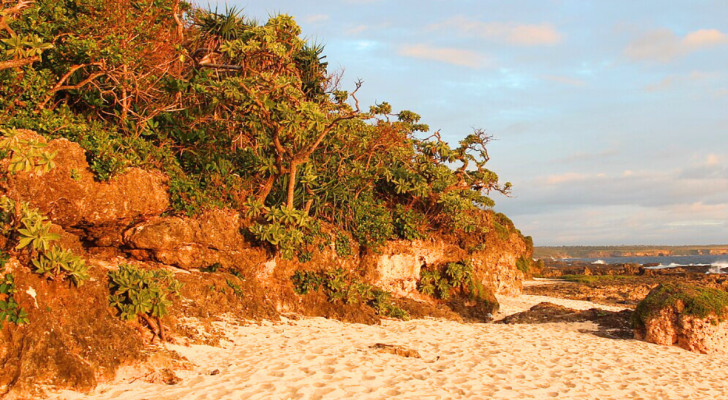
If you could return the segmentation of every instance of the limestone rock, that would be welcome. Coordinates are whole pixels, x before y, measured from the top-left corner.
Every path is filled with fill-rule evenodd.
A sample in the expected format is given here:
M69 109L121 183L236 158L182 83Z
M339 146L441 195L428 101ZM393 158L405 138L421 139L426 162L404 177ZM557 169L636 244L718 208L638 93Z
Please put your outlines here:
M185 269L206 267L216 263L231 267L236 266L261 264L265 261L266 255L264 249L253 247L244 237L240 231L241 225L239 214L230 210L211 210L197 217L156 217L135 226L124 233L124 243L134 257L143 259L148 258L168 265L172 265Z
M103 226L117 230L133 221L161 214L169 207L165 176L159 172L143 170L139 168L131 168L107 182L95 182L93 172L89 169L84 150L76 143L63 139L56 139L48 142L47 151L58 153L54 159L55 168L43 175L20 173L13 175L10 183L17 191L20 196L49 217L51 221L65 228L91 228ZM30 131L23 131L23 135L29 139L46 142L45 138Z
M691 351L707 354L718 353L728 354L728 322L725 318L728 296L725 292L716 289L702 288L689 285L673 285L665 284L653 289L644 301L637 306L634 332L635 338L662 345L675 345ZM700 310L702 314L697 314L695 310ZM710 309L718 306L720 309Z
M423 265L438 265L450 262L456 262L464 259L467 255L465 251L458 246L439 240L420 240L410 241L399 240L387 242L378 252L370 252L363 258L362 262L369 270L373 270L373 276L375 283L383 289L392 293L396 296L409 297L418 297L417 284L420 278L420 272Z

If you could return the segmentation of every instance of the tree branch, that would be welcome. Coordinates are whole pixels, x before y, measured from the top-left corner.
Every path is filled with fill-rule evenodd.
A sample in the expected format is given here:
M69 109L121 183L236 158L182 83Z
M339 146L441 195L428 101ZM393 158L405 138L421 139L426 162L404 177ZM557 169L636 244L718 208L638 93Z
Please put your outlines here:
M33 57L14 60L4 61L0 62L0 70L2 70L14 68L18 68L23 66L28 65L41 60L41 56L33 56Z

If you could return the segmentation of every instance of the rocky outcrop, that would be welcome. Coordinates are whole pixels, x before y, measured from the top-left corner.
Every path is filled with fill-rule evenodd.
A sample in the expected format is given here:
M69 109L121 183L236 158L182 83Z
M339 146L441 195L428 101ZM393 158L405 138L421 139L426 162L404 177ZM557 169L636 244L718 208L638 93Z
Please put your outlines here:
M363 257L362 262L365 270L369 272L371 278L378 286L398 296L407 297L419 297L420 295L417 289L417 283L420 278L420 273L423 266L432 265L439 265L450 262L455 262L465 259L467 255L465 251L459 247L441 240L420 240L410 241L398 240L388 242L376 251L370 251Z
M143 260L151 260L185 269L206 267L216 263L226 267L231 267L263 264L266 260L267 254L263 249L254 246L246 240L241 232L241 221L238 213L230 210L211 210L197 217L154 217L124 232L123 239L127 251L137 258Z
M728 293L720 290L679 284L665 284L653 289L647 297L638 306L635 312L635 338L662 345L675 345L691 351L708 354L713 353L728 353L728 322L725 318L728 314Z
M475 276L485 287L498 294L513 295L521 294L523 274L515 265L520 257L530 257L526 244L522 236L514 232L505 240L493 240L486 249L469 253L460 247L441 238L435 238L431 240L403 241L390 241L376 252L369 252L363 259L364 270L373 272L371 276L373 281L382 288L397 295L417 298L421 294L416 290L422 266L441 265L451 262L468 261L472 263Z
M521 293L524 276L522 271L518 270L516 264L519 258L524 257L531 257L527 252L525 244L520 236L514 233L506 242L496 242L501 246L493 246L473 253L471 258L475 275L478 277L482 284L489 288L495 293L513 296Z
M86 231L91 242L101 246L119 245L121 231L132 222L158 215L165 211L169 205L165 176L159 172L131 168L107 182L94 181L94 174L89 168L84 150L76 143L63 139L55 139L48 142L45 150L56 154L54 161L55 167L45 174L18 173L11 176L8 186L33 207L38 209L47 216L56 224L68 231ZM26 139L44 143L47 139L30 131L22 131L22 135Z
M497 322L507 324L535 324L561 322L595 322L598 326L598 330L594 333L603 337L627 339L632 337L631 320L632 310L624 310L617 312L594 308L586 310L577 310L551 303L543 302L532 307L527 311L522 312L510 315Z

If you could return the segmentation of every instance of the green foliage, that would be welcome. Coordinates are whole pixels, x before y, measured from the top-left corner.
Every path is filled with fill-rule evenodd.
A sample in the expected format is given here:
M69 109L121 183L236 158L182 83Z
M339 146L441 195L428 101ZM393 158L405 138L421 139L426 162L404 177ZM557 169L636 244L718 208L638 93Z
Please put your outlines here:
M47 219L47 218L35 210L28 207L27 203L23 203L22 208L22 215L21 220L22 228L18 228L19 239L16 248L19 250L29 246L34 252L48 252L52 242L61 238L58 234L50 232L52 224Z
M3 137L0 141L0 150L10 155L10 159L8 167L8 171L12 173L23 172L31 172L39 174L43 174L48 172L55 167L53 160L58 153L43 151L47 144L32 140L23 139L17 130L13 129L0 129L0 133Z
M408 313L397 306L392 302L390 293L363 282L349 275L342 268L318 272L306 271L297 271L291 278L296 293L302 295L322 289L330 302L348 304L365 304L373 308L379 315L406 320L410 318Z
M637 279L637 277L633 275L564 275L559 278L567 281L579 283L589 285L593 285L601 283L609 283Z
M309 259L311 250L298 251L317 240L313 222L324 221L350 233L363 248L374 250L392 238L419 239L436 230L470 240L473 248L483 243L490 226L483 210L493 206L490 192L509 192L510 183L499 184L497 175L487 168L489 135L478 129L453 146L440 139L439 132L423 137L429 128L414 111L395 109L385 101L361 112L356 95L360 82L347 92L328 74L323 45L305 40L297 23L288 15L273 15L264 24L248 19L239 9L205 10L173 0L138 0L127 2L108 0L36 0L8 18L8 25L15 34L0 33L1 61L43 55L40 61L0 71L0 128L31 129L49 138L63 137L81 144L97 180L107 180L133 166L163 170L168 175L171 212L192 215L214 207L229 207L244 213L254 224L249 233L287 258ZM13 170L49 170L54 158L38 143L25 143L21 152L17 147L0 149L11 157ZM501 220L495 228L502 237L513 225Z
M28 315L26 311L18 305L13 296L16 292L16 288L14 280L14 275L10 273L4 273L6 264L9 258L8 254L2 253L0 257L0 328L2 328L5 321L19 325L28 323Z
M16 202L3 195L0 199L0 211L8 219L7 223L10 227L8 233L12 236L17 236L18 243L14 249L18 250L29 249L33 257L31 262L38 273L50 278L63 280L70 279L76 286L80 286L85 281L89 279L88 267L83 259L71 252L51 244L60 239L60 235L51 232L52 223L36 209L31 208L27 203L21 202L19 224L9 220L15 218Z
M382 203L369 199L363 199L355 203L354 214L354 236L362 246L375 250L393 237L394 229L391 212Z
M722 322L728 315L728 293L719 289L701 287L687 284L675 283L677 284L662 284L652 290L644 300L638 304L633 315L633 325L637 327L644 327L645 322L659 314L662 309L669 307L678 307L678 312L700 318L714 318Z
M341 232L337 232L335 239L335 248L336 254L340 257L349 257L352 253L351 245L348 236Z
M173 276L171 272L164 270L147 270L128 264L122 264L117 271L109 272L109 281L111 294L109 299L111 306L116 308L120 313L121 318L125 320L134 320L140 315L159 318L168 314L168 309L171 304L170 296L179 295L180 284Z
M418 290L422 293L433 297L448 300L454 291L475 300L486 300L486 289L474 278L472 265L468 260L455 263L449 263L442 267L433 269L427 268L421 269L420 278L418 285Z
M522 256L517 260L516 265L517 269L523 272L524 274L528 276L532 271L531 270L531 266L532 262L531 260L527 258Z
M89 279L88 271L88 267L83 259L70 251L64 250L54 245L53 248L48 251L43 252L37 259L32 260L32 264L36 267L36 272L45 276L51 277L53 279L61 279L70 278L74 284L78 286Z
M275 207L270 210L265 217L265 221L255 223L249 228L249 232L258 240L270 244L279 250L282 257L286 259L292 259L300 250L306 239L306 235L311 233L314 228L314 222L305 212L294 209L282 207Z
M493 224L494 229L499 239L504 241L508 239L510 235L508 228L497 221L494 221Z
M425 234L421 232L426 223L424 216L418 212L407 208L401 205L397 205L394 210L393 221L394 230L399 237L406 240L417 240L426 238Z

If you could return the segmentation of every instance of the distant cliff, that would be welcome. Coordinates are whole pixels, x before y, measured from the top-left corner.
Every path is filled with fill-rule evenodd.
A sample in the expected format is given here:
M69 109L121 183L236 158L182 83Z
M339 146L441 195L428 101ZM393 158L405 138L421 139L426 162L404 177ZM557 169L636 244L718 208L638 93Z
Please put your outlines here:
M728 245L705 245L703 246L570 246L536 247L534 250L534 257L539 258L593 258L616 257L639 257L662 256L712 255L728 255Z

